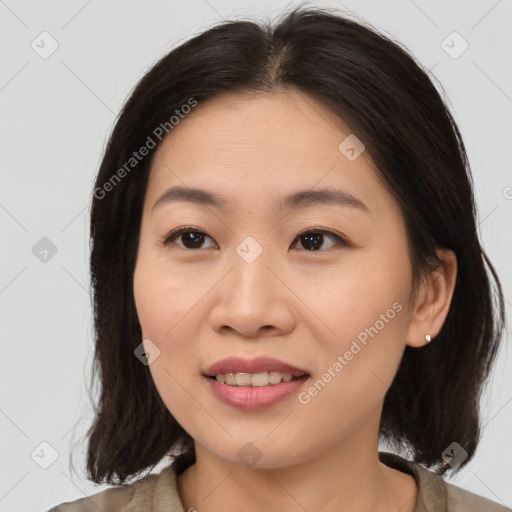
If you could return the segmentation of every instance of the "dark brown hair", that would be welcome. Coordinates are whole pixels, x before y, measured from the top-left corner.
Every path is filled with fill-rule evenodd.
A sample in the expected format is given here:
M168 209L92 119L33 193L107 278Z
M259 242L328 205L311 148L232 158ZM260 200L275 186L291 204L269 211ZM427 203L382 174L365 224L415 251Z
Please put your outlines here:
M151 157L130 160L160 125L169 128L169 118L192 99L199 104L220 94L243 91L263 93L292 89L316 99L346 122L364 145L378 168L381 178L401 206L406 222L415 289L423 273L436 267L436 247L453 249L458 259L458 273L451 306L442 330L433 342L419 349L406 347L398 372L384 400L380 436L398 450L407 450L414 459L443 475L449 467L443 463L442 452L455 440L470 454L459 470L473 457L481 434L479 399L498 350L505 319L503 295L500 282L479 241L471 173L461 135L443 99L426 72L403 47L364 22L355 21L332 10L300 7L285 12L278 23L259 24L249 21L226 21L181 44L156 63L135 87L116 121L99 170L92 199L90 272L93 291L95 346L93 381L99 374L100 392L93 423L88 432L87 477L97 483L123 484L127 479L154 468L167 454L182 453L175 462L178 473L195 460L193 441L167 409L156 390L148 368L133 355L141 340L133 293L133 279L144 199L151 166ZM497 289L491 290L491 276Z

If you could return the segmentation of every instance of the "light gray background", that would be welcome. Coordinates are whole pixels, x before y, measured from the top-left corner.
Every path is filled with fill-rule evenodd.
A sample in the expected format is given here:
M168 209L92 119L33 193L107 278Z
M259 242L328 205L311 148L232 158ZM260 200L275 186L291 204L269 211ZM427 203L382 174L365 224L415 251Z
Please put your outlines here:
M104 146L117 114L133 86L150 65L176 45L223 18L272 16L295 2L199 0L184 2L156 0L145 2L82 0L45 2L0 0L0 67L1 151L0 220L2 231L0 278L1 373L0 400L0 511L38 511L103 490L80 476L84 460L83 436L92 419L87 393L92 352L91 310L88 283L89 232L88 225L90 192ZM512 182L510 152L512 137L512 0L437 1L417 0L356 0L343 2L310 2L310 5L339 7L363 18L406 45L423 65L433 70L443 86L466 143L473 170L483 244L502 279L510 315L512 274L509 264L511 252ZM451 482L512 507L512 450L510 432L512 421L512 384L511 359L508 337L483 400L485 429L475 459ZM470 45L457 59L447 54L441 43L456 30ZM44 263L31 250L42 237L50 238L58 252ZM50 39L40 40L45 30L58 42L58 49L45 60L31 48L32 41L49 50ZM59 454L48 470L38 465L51 462L51 449L41 443L48 442ZM68 466L71 450L76 453L77 475ZM448 39L453 52L461 48L459 40Z

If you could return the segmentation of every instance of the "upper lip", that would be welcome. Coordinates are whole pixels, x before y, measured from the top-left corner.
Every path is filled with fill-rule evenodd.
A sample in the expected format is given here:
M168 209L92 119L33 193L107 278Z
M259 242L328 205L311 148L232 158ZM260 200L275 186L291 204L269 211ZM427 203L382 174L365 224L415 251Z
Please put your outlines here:
M308 375L308 372L279 360L273 358L261 357L250 360L237 357L231 357L221 360L208 367L203 373L207 376L215 376L220 374L233 373L252 373L275 372L288 373L294 376L299 377L304 375Z

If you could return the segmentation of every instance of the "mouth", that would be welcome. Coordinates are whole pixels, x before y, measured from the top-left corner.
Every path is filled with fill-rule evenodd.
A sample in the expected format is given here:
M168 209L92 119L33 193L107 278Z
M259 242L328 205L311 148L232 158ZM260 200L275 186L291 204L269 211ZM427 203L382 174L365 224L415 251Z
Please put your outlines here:
M202 372L210 390L217 399L231 407L244 411L255 411L262 410L275 405L288 399L298 392L312 375L308 371L276 359L263 357L252 360L237 358L230 358L219 361Z

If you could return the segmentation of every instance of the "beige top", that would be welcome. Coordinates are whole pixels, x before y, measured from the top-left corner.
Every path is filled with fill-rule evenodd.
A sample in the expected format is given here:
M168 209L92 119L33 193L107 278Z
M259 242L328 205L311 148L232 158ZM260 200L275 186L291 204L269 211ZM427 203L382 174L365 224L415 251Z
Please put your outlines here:
M72 502L67 502L53 508L47 512L185 512L180 499L176 483L176 475L171 465L157 474L150 474L133 483L120 487L113 487L88 497L82 498ZM414 512L511 512L511 509L470 492L447 482L440 476L418 464L407 460L394 454L379 451L379 460L386 465L411 475L415 478L418 486L418 498Z

